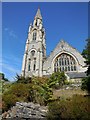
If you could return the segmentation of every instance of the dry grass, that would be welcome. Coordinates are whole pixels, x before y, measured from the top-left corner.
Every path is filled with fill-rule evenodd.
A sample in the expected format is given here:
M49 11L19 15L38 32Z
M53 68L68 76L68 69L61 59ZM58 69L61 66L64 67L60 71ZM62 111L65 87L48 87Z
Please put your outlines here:
M58 97L63 98L67 98L71 97L75 94L87 95L86 94L88 93L86 91L82 91L79 87L78 89L69 90L71 89L64 90L66 89L53 90L53 98L57 98Z
M2 96L0 94L0 110L2 107Z

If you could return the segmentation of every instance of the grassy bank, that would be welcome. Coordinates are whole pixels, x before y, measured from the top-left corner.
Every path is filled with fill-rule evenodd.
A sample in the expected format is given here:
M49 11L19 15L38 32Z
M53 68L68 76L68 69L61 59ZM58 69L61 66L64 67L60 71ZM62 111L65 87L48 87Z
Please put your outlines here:
M76 94L81 95L87 95L87 92L86 91L82 91L81 88L76 88L78 89L73 88L75 89L70 89L64 90L66 89L61 89L55 90L57 89L53 89L53 98L57 98L58 97L63 98L67 98L71 97Z

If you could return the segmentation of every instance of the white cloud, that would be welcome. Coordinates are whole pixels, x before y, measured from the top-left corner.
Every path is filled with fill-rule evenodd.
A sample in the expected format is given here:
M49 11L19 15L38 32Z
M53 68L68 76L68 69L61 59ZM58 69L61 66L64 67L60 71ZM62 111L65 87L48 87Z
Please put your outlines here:
M10 55L4 55L2 60L3 62L3 63L7 64L11 64L18 67L19 66L23 63L21 63L22 59L21 61L22 58L12 55L8 54Z
M3 30L7 31L10 29L6 28Z
M6 64L2 63L2 69L6 69L10 71L11 72L16 73L20 73L20 70L11 66L11 65ZM0 65L1 65L1 64L0 63Z
M20 63L21 60L17 57L13 55L9 55L11 54L8 55L4 57L3 58L1 62L0 60L0 72L3 72L5 75L5 77L12 81L13 81L16 75L16 73L20 75L21 71L21 61Z
M20 72L19 67L21 63L20 61L22 61L20 59L13 55L9 55L2 58L4 59L2 59L3 65L2 63L3 67L13 72Z
M11 65L11 64L0 63L0 72L5 74L5 77L9 79L11 81L15 81L15 79L16 73L20 75L21 72L19 68L16 67Z
M15 31L9 31L9 36L15 38L17 38L17 35L13 32Z
M15 31L7 27L5 27L4 30L5 34L6 32L9 38L8 39L12 38L13 39L17 40L21 37L19 35L19 38ZM20 42L20 44L25 44L25 41L20 40L17 42Z
M15 39L18 38L14 31L10 29L7 27L6 28L5 26L4 31L8 33L9 36L15 38Z

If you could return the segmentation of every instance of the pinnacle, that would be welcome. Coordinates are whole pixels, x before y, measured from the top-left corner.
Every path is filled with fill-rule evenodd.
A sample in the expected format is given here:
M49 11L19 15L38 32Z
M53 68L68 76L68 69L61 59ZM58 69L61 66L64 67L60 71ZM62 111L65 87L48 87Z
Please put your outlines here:
M65 42L62 38L61 41L61 42Z
M39 8L38 8L35 18L39 18L42 19L41 13Z

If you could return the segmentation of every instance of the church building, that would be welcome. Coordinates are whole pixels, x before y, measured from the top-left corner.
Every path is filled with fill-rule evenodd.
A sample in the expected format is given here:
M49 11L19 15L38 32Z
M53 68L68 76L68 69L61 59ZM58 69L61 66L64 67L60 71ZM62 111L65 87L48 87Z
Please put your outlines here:
M36 15L32 24L30 24L28 32L28 35L26 43L25 52L23 57L22 68L22 76L26 76L24 77L31 76L37 76L41 77L44 76L49 76L53 73L59 71L64 71L68 78L73 79L85 77L85 72L87 69L86 65L85 64L85 60L82 56L76 49L71 46L66 42L63 40L60 41L55 48L47 58L46 53L46 47L45 32L45 28L43 27L43 23L41 14L40 9L38 9Z

